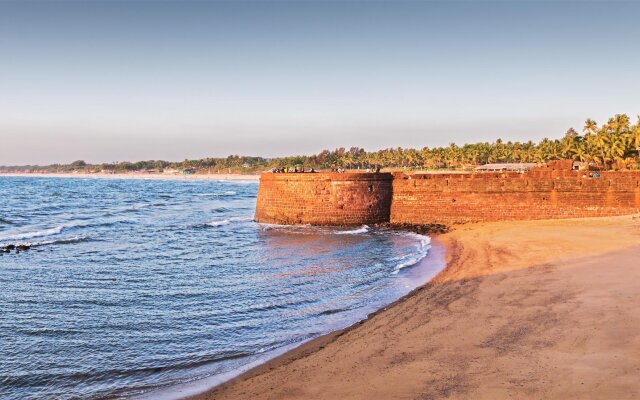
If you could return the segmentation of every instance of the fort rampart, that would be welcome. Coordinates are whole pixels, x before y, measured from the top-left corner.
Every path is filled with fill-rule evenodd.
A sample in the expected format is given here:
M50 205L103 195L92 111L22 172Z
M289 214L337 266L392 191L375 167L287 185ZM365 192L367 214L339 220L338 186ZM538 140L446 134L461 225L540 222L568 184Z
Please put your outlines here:
M595 175L571 170L535 169L525 173L414 174L333 173L277 174L266 173L261 176L255 219L260 222L287 224L352 225L388 222L395 224L442 224L451 225L470 222L570 218L622 215L640 212L640 172L606 172Z
M263 173L260 179L255 217L257 221L267 223L290 224L337 225L348 225L371 224L389 222L392 196L392 187L393 175L386 173L285 173L281 174Z

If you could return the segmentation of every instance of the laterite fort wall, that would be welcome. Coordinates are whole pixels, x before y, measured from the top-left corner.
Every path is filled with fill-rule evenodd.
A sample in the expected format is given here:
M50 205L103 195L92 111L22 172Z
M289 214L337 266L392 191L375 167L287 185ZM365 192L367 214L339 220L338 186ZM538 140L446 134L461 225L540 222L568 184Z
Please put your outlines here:
M262 174L257 198L256 221L261 222L283 224L356 225L389 222L393 224L441 224L450 225L473 222L509 220L524 220L608 216L640 213L640 172L606 172L595 178L579 171L546 169L541 168L525 173L415 174L327 173L308 173Z
M487 221L548 219L607 216L631 214L640 212L640 172L608 172L595 179L582 172L568 170L535 170L524 174L514 173L453 174L445 175L434 174L412 175L397 174L394 180L390 222L419 224L440 223L449 225L462 223Z
M284 224L343 225L371 224L389 222L392 193L392 175L385 173L330 173L263 173L260 178L255 218L257 222Z

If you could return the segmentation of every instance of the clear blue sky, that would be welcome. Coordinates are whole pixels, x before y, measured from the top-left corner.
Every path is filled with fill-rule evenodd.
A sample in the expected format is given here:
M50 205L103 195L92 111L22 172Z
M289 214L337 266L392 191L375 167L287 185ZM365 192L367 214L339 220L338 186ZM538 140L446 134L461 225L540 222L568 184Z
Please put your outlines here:
M65 162L81 159L93 162L151 159L176 160L233 154L273 156L317 152L324 148L360 146L370 150L388 147L419 147L491 140L538 140L545 136L558 137L571 126L580 129L587 116L601 122L614 113L640 114L640 2L526 2L520 1L470 2L176 2L126 1L98 2L0 2L0 165Z

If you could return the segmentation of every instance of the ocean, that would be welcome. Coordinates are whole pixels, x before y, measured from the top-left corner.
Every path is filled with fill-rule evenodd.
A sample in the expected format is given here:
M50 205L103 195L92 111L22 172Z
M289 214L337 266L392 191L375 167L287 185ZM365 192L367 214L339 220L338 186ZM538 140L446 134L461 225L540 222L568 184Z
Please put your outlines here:
M0 177L0 246L30 244L30 250L0 254L0 392L2 399L81 399L156 397L172 398L172 388L220 381L314 337L351 325L431 279L444 265L427 236L365 226L336 228L297 227L257 224L253 220L258 183L237 181Z

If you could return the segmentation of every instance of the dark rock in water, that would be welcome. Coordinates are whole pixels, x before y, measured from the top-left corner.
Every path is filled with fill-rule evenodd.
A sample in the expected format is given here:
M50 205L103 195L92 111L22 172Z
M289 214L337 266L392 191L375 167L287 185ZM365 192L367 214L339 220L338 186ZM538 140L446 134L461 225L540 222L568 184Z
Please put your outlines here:
M449 227L443 224L380 224L380 226L392 229L412 232L424 235L442 234L446 233L450 231Z
M15 250L17 255L20 251L25 251L30 249L32 245L28 244L24 244L16 245L10 244L0 248L0 254L9 253L13 250Z

